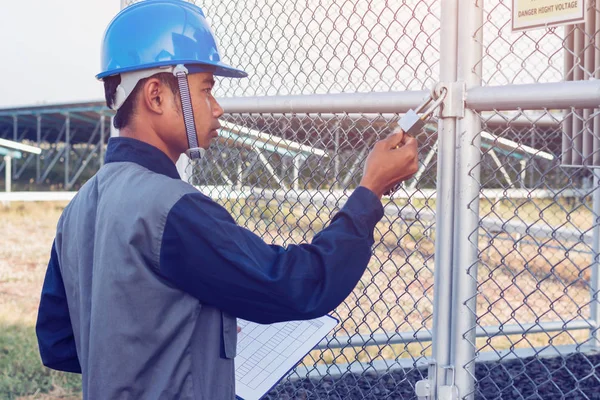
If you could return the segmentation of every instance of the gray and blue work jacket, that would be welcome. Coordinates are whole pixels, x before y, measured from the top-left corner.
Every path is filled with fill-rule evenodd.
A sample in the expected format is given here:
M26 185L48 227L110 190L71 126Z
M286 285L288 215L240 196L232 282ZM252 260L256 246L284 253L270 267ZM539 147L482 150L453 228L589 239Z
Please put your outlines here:
M173 162L162 152L149 144L129 138L110 138L105 165L79 191L60 216L42 291L36 330L43 365L54 369L82 374L83 396L87 399L235 399L234 368L237 336L235 316L260 323L316 318L330 312L349 295L361 277L370 259L374 227L383 215L382 203L370 190L358 187L328 226L315 236L311 243L284 247L266 244L259 236L238 225L226 210L180 178Z

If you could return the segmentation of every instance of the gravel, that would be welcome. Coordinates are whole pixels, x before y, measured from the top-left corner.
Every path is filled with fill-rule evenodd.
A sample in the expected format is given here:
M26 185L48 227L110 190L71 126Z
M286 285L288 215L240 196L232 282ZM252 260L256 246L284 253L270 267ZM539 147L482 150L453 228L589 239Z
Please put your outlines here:
M477 381L475 398L483 400L542 399L600 399L600 367L600 355L586 355L578 353L563 357L538 359L533 357L502 362L477 363L476 368ZM371 373L361 375L349 374L334 378L327 376L321 379L306 379L283 382L265 396L262 400L292 400L327 399L344 400L365 399L369 400L384 399L394 400L415 399L414 389L415 383L426 376L426 370L397 370L393 372L379 375Z

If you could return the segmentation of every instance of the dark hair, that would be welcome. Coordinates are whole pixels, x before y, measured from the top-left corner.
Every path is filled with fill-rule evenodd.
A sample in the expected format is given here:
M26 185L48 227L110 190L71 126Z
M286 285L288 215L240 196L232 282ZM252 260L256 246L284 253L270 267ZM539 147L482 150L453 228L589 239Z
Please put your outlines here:
M149 78L144 78L138 82L130 95L116 113L114 120L114 127L117 129L121 129L127 126L130 122L135 110L134 109L139 92L145 83ZM107 106L111 108L114 103L116 90L121 81L120 75L115 75L104 78L105 97ZM164 84L166 84L174 95L179 95L179 88L177 80L171 73L160 73L152 76L157 78Z

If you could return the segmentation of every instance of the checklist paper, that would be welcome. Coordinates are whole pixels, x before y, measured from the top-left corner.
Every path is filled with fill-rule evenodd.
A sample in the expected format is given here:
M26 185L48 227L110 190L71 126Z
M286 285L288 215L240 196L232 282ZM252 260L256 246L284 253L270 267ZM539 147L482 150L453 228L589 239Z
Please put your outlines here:
M294 321L263 325L238 319L238 324L242 330L238 335L237 354L235 362L236 396L244 400L258 400L269 391L315 347L337 324L337 320L329 316L325 316L317 319L306 321Z

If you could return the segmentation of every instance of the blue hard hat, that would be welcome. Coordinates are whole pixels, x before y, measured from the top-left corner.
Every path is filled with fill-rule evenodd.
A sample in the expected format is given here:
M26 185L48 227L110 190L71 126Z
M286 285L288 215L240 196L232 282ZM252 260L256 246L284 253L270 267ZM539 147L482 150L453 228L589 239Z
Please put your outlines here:
M95 77L99 79L122 73L164 66L183 64L191 72L212 72L218 76L240 78L248 76L246 72L232 67L222 62L215 38L207 22L202 9L195 5L181 0L145 0L123 9L110 23L105 32L102 46L101 63L101 72Z

